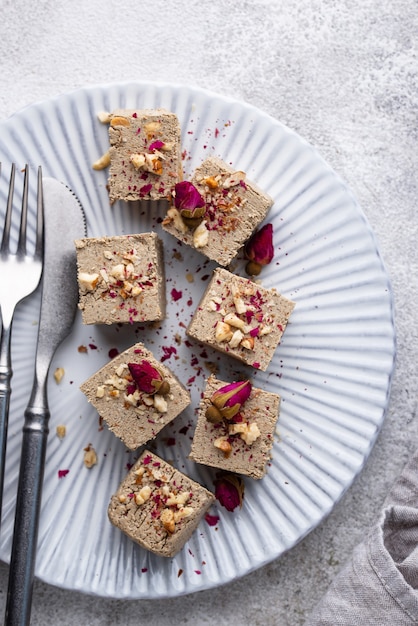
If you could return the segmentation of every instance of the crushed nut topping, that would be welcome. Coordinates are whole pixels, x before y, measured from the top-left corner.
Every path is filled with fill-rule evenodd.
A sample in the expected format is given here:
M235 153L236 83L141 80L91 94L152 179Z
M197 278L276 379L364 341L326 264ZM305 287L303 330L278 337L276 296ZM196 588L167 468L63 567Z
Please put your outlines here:
M131 154L130 160L135 169L141 169L159 176L161 176L163 172L163 164L162 162L165 157L158 151L156 149L152 154L146 153Z
M248 444L246 445L252 445L261 434L256 422L249 423L247 422L243 422L239 423L229 424L229 434L234 435L239 434L242 439Z
M79 271L78 276L79 289L82 294L93 293L95 298L104 297L116 298L118 296L124 300L128 298L134 299L141 295L146 290L156 289L157 271L151 260L146 267L146 272L139 270L139 264L141 260L136 250L132 248L128 248L125 253L108 250L103 251L103 264L98 272L91 273Z
M252 351L256 349L257 338L264 337L274 331L268 311L273 307L271 302L265 301L256 283L248 279L245 283L239 285L235 283L227 287L227 292L224 298L214 293L208 301L207 310L222 316L215 324L215 340L219 343L227 343L230 348L241 348Z
M131 507L132 503L139 508L146 506L151 508L150 514L156 525L160 525L169 535L175 534L177 525L196 511L192 504L193 498L193 492L174 482L170 483L171 478L158 462L154 461L152 456L146 454L140 466L135 472L135 485L126 488L126 492L118 493L118 501L122 506Z
M120 116L111 116L110 123L112 127L120 126L124 126L126 127L130 126L130 121L126 117Z
M228 440L228 436L224 435L225 436L221 436L214 440L214 446L222 451L227 458L231 454L232 448L231 444Z
M201 248L208 245L209 237L209 231L206 225L206 221L202 221L193 232L193 244L195 248Z
M84 272L79 272L78 277L78 281L80 288L83 293L94 291L99 281L100 277L99 273L91 273L91 274Z

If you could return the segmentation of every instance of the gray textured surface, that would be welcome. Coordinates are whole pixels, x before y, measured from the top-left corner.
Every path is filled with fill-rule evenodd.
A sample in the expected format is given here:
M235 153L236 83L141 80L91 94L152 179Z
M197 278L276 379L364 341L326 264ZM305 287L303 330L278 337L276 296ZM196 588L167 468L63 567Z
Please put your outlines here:
M111 624L163 626L175 624L235 624L300 626L376 515L389 488L416 447L417 380L414 366L418 360L417 271L417 145L418 75L417 56L418 8L416 0L398 0L389 4L374 0L261 0L249 1L145 0L141 3L106 0L84 2L1 0L0 47L1 68L0 118L5 118L24 105L88 84L143 79L193 84L250 102L290 126L314 145L354 191L377 237L395 292L398 357L387 418L366 467L328 519L294 549L279 560L223 588L164 602L104 600L58 589L36 582L32 623L38 625ZM8 567L0 564L0 611L3 615Z

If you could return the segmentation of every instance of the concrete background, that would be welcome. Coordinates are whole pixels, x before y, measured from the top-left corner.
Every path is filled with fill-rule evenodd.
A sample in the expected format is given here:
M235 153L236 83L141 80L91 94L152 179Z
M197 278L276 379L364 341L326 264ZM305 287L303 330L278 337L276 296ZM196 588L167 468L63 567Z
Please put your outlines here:
M398 345L397 365L386 421L365 469L325 522L283 558L225 587L168 601L121 601L96 598L55 588L36 581L31 622L36 625L111 624L162 626L177 624L233 624L301 626L379 510L388 489L415 448L417 436L417 381L415 367L418 360L417 272L417 138L418 80L417 52L418 8L417 0L397 0L385 4L377 0L213 0L209 3L196 0L112 1L0 0L0 57L1 61L0 120L29 104L88 84L140 80L154 80L196 85L249 102L284 122L313 144L353 190L375 232L394 288ZM0 613L4 612L8 567L0 563Z

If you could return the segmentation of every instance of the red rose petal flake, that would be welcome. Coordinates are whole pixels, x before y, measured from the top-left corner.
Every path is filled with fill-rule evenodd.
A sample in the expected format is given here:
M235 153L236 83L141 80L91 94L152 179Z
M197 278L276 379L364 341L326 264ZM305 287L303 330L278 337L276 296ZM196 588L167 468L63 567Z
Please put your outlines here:
M173 346L163 346L162 349L164 354L163 355L160 360L162 362L168 359L173 355L177 355L177 351L175 347Z
M140 196L144 196L150 193L150 192L152 188L152 184L145 184L147 185L143 185L139 190L139 192Z
M181 299L183 294L182 291L179 291L174 288L170 291L173 301L177 302L180 298Z
M59 479L63 478L68 474L70 470L68 469L62 469L58 470L58 477Z
M159 140L156 140L150 144L149 149L150 151L159 150L165 145L163 141Z
M219 516L207 513L205 516L205 520L208 524L210 526L216 526L219 521Z

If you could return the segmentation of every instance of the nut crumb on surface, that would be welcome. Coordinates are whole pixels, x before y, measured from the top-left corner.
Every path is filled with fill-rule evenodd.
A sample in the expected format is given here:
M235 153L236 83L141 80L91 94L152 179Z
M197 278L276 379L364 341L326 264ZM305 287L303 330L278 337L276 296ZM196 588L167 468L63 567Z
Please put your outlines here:
M62 424L56 426L56 433L58 437L58 438L62 440L66 435L66 426Z
M84 464L86 468L90 469L95 465L98 463L97 455L95 450L90 444L85 448L84 449Z
M57 367L54 373L54 378L57 384L59 384L61 381L65 373L65 372L64 368L60 367Z

